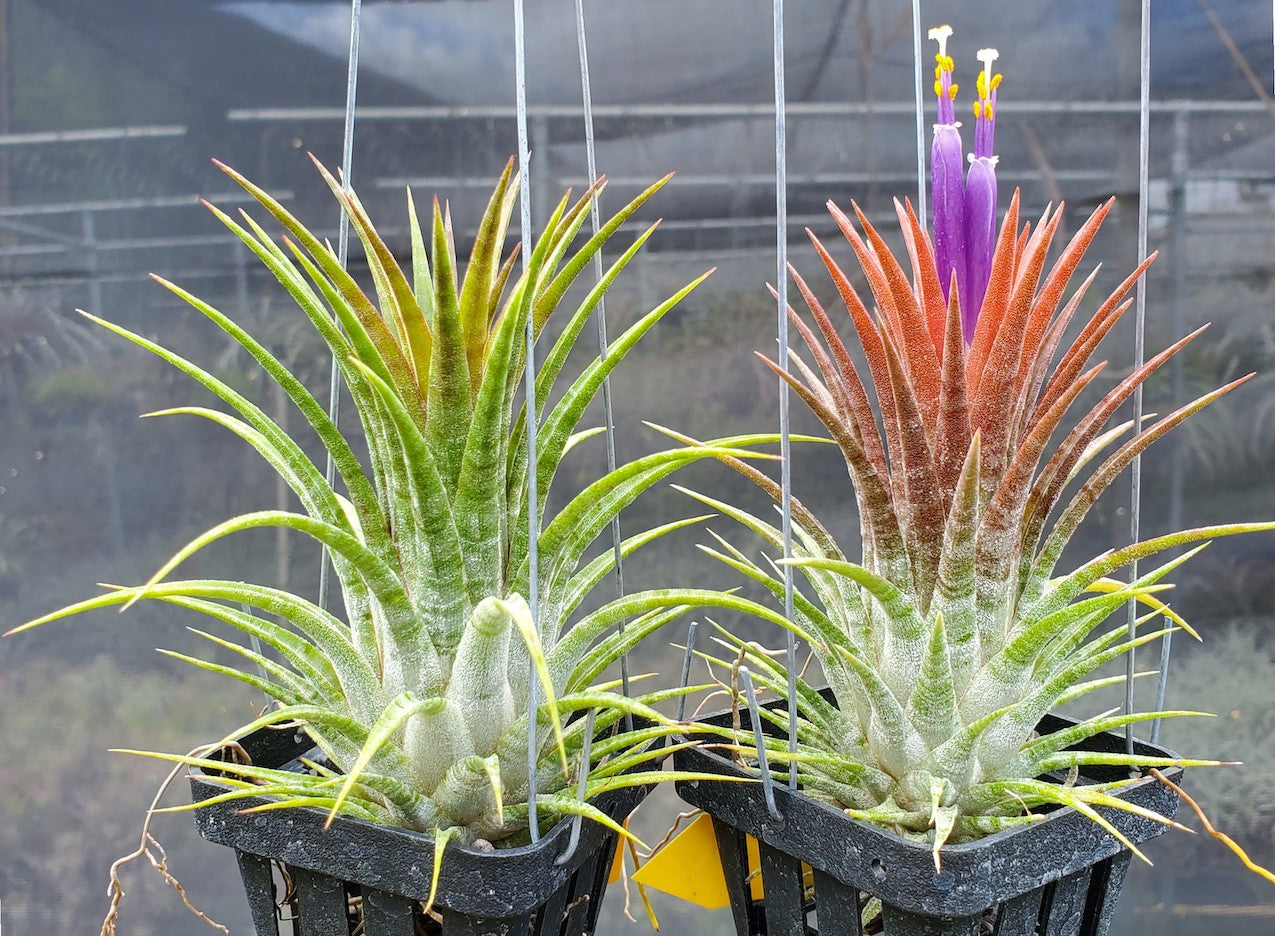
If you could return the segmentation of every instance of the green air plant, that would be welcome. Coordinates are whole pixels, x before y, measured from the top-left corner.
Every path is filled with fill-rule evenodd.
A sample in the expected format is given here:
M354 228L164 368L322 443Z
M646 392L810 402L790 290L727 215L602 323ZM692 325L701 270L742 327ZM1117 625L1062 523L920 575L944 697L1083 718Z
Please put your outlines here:
M367 296L324 245L265 191L222 165L287 231L282 247L245 211L240 220L208 207L276 276L332 350L363 426L369 468L307 389L259 342L224 314L169 281L157 280L237 341L288 395L322 442L348 495L339 493L289 436L246 397L193 362L115 324L89 318L165 360L219 397L231 412L191 406L167 411L208 418L252 445L291 486L305 512L263 511L231 518L191 541L141 587L117 588L33 621L18 631L89 610L153 599L205 614L275 651L271 655L199 630L194 632L244 658L239 668L176 653L169 655L258 688L278 703L259 718L228 735L223 745L263 726L299 722L331 763L301 774L176 756L178 762L229 772L224 800L267 795L279 806L302 805L437 834L440 841L519 843L528 838L528 733L535 730L539 816L581 815L620 828L586 800L608 790L662 779L660 738L676 728L650 706L670 692L630 700L599 679L640 637L686 610L673 591L660 591L660 602L611 601L565 630L563 625L614 566L612 550L586 561L585 551L632 499L675 470L711 452L672 450L644 456L593 482L550 517L543 516L548 489L566 452L597 430L576 431L578 423L607 376L645 334L704 279L697 279L631 325L567 387L554 390L568 354L603 294L657 227L653 223L619 255L566 320L536 374L538 491L527 496L528 418L519 389L526 362L525 331L530 320L537 336L593 257L668 178L644 191L575 247L597 191L557 203L520 276L514 276L517 248L505 257L506 228L518 195L512 159L489 200L463 278L459 273L449 211L435 200L431 228L423 232L409 198L412 268L405 273L355 197L319 167L363 245L375 292ZM344 621L308 599L264 585L218 580L168 580L175 567L209 544L232 533L262 527L289 528L314 538L329 550L345 611ZM528 608L529 503L539 510L539 614ZM575 793L586 719L569 716L595 709L597 736L583 801ZM622 556L691 521L682 520L632 535L619 547ZM534 668L543 702L531 718L527 709L529 671Z
M1095 806L1139 811L1102 787L1077 782L1076 770L1090 764L1135 768L1213 763L1070 750L1086 737L1148 720L1193 712L1106 713L1052 734L1035 733L1045 713L1124 677L1099 678L1094 671L1179 627L1195 633L1157 597L1170 573L1203 545L1122 583L1109 577L1122 568L1180 546L1275 525L1234 524L1181 531L1108 551L1059 576L1055 570L1064 548L1101 493L1149 444L1248 379L1243 377L1143 426L1107 424L1142 383L1200 333L1185 337L1120 379L1087 410L1075 405L1104 369L1087 363L1132 303L1128 295L1151 260L1142 264L1101 303L1070 344L1065 340L1097 269L1062 303L1067 285L1112 206L1109 201L1094 212L1050 265L1046 260L1064 212L1061 205L1020 230L1018 193L1011 199L997 238L972 236L996 218L991 131L999 75L990 75L991 50L985 50L976 118L979 146L964 184L959 138L951 115L951 61L941 49L936 89L950 116L935 132L934 243L909 205L895 203L908 258L901 264L857 207L857 224L829 201L830 212L858 259L876 307L870 311L828 248L809 235L840 294L864 353L881 418L830 317L795 268L790 271L816 326L789 308L789 318L809 349L809 363L794 353L790 369L761 357L819 418L844 455L859 509L863 558L849 561L817 516L793 501L793 569L801 574L789 627L810 645L835 698L832 703L802 680L795 698L767 716L782 726L797 718L797 753L779 739L766 747L771 764L795 771L804 790L859 817L932 842L936 864L944 842L967 840L1040 818L1037 807L1069 805L1114 832ZM722 631L732 659L749 663L760 685L785 697L788 675L779 661ZM782 598L783 560L765 567L721 539L709 553ZM775 525L707 496L693 495L779 548L783 538ZM1150 611L1131 628L1107 619L1135 599ZM779 486L742 460L726 461L779 499ZM966 295L982 297L972 316L962 308ZM1070 783L1045 782L1039 777L1056 771ZM1065 419L1075 426L1051 446Z

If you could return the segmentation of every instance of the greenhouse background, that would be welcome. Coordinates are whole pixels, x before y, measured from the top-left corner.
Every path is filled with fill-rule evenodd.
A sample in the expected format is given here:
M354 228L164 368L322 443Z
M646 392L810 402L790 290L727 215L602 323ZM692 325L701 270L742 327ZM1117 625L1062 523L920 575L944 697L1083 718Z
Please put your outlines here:
M246 323L318 390L329 380L326 351L275 282L198 202L234 209L247 200L209 161L214 156L250 175L324 236L337 240L337 210L306 154L340 165L351 7L321 0L0 0L0 631L92 592L97 582L141 582L194 534L237 512L289 504L290 495L256 454L215 426L188 419L137 420L140 413L209 400L192 382L74 314L80 307L168 344L227 378L282 424L299 422L238 349L147 277L157 271ZM774 344L775 194L770 4L748 0L587 1L598 168L610 177L604 208L674 169L678 175L642 214L665 222L610 295L610 326L617 330L707 267L718 272L620 367L613 382L621 459L658 446L644 419L705 437L774 427L778 390L752 352ZM1147 386L1146 410L1162 412L1253 369L1259 377L1147 454L1142 467L1142 534L1275 514L1275 119L1271 5L1255 0L1155 0L1152 17L1149 239L1161 256L1148 280L1146 341L1153 352L1208 321L1211 335ZM0 642L0 924L18 933L97 931L111 861L130 850L162 768L107 748L185 751L248 719L261 699L153 652L196 646L176 610L142 605L122 617L108 610ZM1108 290L1137 262L1140 2L925 2L924 22L952 22L959 56L991 44L1001 49L1000 180L1021 187L1026 217L1064 198L1069 232L1109 194L1118 206L1092 251ZM409 254L404 191L448 198L464 254L491 184L516 148L512 19L507 0L364 2L352 182L396 254ZM787 39L789 256L824 297L834 295L802 228L833 241L824 201L857 202L870 218L893 219L893 198L916 195L911 4L881 0L807 0L789 4ZM1246 766L1188 778L1216 821L1267 864L1275 860L1275 549L1269 536L1214 544L1180 576L1172 605L1206 637L1202 646L1175 641L1168 706L1217 712L1212 723L1166 723L1161 740L1186 754L1244 760ZM1134 865L1114 933L1258 933L1275 924L1275 894L1208 837L1169 836L1152 845L1153 868ZM567 187L587 185L573 0L528 3L527 54L533 227ZM164 817L156 831L193 902L237 933L250 931L232 855L198 840L186 814ZM266 532L223 542L191 564L202 573L317 590L319 554L311 542ZM705 535L691 527L625 569L630 587L737 583L693 548ZM855 504L837 456L798 447L793 491L853 540ZM132 870L120 930L139 935L202 929L150 870ZM1075 544L1078 552L1128 540L1128 480L1102 501ZM655 897L665 933L726 934L731 918ZM636 527L699 512L686 497L665 486L640 499L623 521ZM636 654L632 670L676 678L681 634L663 634ZM575 453L558 483L580 486L605 464L600 444ZM1131 368L1132 324L1107 339L1108 386ZM740 503L756 496L721 469L699 466L687 477L720 486ZM656 840L679 807L663 792L639 816ZM608 894L604 932L622 931L622 892ZM776 646L783 638L757 623L719 619Z

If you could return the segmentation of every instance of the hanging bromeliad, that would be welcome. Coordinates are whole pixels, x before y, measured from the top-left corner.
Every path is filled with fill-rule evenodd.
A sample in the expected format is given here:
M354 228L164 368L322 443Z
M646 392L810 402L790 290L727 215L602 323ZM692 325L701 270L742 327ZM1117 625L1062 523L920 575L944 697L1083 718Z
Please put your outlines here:
M1141 854L1094 806L1148 812L1111 794L1120 784L1075 782L1076 770L1093 764L1147 768L1214 763L1071 749L1086 738L1127 725L1190 712L1105 713L1055 733L1036 734L1042 715L1125 677L1095 678L1096 669L1177 628L1195 632L1156 597L1166 576L1203 546L1120 583L1108 576L1139 560L1210 538L1275 527L1272 523L1222 525L1178 532L1108 551L1056 576L1062 551L1097 498L1140 453L1190 416L1249 379L1244 376L1129 433L1135 421L1107 424L1138 387L1200 333L1194 331L1121 378L1086 409L1075 405L1087 390L1096 389L1106 362L1088 366L1097 348L1134 302L1128 295L1154 258L1145 260L1099 304L1071 341L1064 341L1098 272L1091 272L1064 302L1067 286L1113 205L1110 200L1095 210L1050 264L1046 262L1064 213L1062 204L1020 227L1020 196L1014 192L996 236L996 50L981 50L974 152L965 171L946 25L930 32L938 47L935 89L939 107L932 152L933 230L928 234L909 203L895 203L907 256L901 263L857 205L850 217L830 201L828 207L862 267L875 309L864 303L847 274L813 232L809 236L840 293L863 351L880 414L830 316L794 267L789 270L813 317L814 328L790 308L789 317L809 348L809 363L794 353L791 370L760 356L818 416L844 455L859 508L863 558L850 562L815 514L793 501L794 567L805 577L789 627L810 644L836 699L830 702L803 681L787 706L796 710L798 747L793 755L781 739L766 747L772 765L796 771L803 790L858 817L931 842L936 864L944 842L967 840L1042 818L1036 807L1071 805ZM724 632L723 638L763 687L785 697L788 675L776 659ZM784 587L778 563L767 569L721 539L709 553L781 597ZM783 535L773 524L711 497L694 495L781 548ZM1151 610L1134 629L1104 621L1134 599ZM779 498L778 484L735 458L727 462ZM1051 771L1071 772L1071 784L1037 779ZM789 717L782 705L768 716L783 726ZM1061 442L1050 444L1066 420L1073 425ZM1062 500L1073 479L1081 483L1069 500Z
M590 561L585 552L632 500L680 467L719 452L677 449L649 454L603 475L555 511L545 510L551 485L567 451L600 431L577 426L608 375L650 329L703 281L705 274L644 315L564 387L566 359L606 290L652 234L658 222L637 236L570 313L535 374L537 408L529 414L518 389L529 360L523 336L530 329L538 339L581 272L668 178L647 188L577 246L602 181L573 201L569 191L549 216L520 276L505 240L518 189L512 158L487 203L467 267L460 269L449 210L435 199L430 227L423 231L409 199L412 269L401 267L355 195L317 166L363 245L375 292L367 295L331 249L262 188L222 166L286 231L282 246L246 211L241 221L208 206L281 283L333 352L361 423L369 465L298 378L230 317L170 282L156 278L243 347L297 406L332 458L343 487L327 482L297 441L230 384L157 343L92 315L90 319L157 356L224 401L233 413L193 405L166 412L207 418L249 442L290 485L305 511L259 511L229 519L191 541L141 587L115 588L14 629L14 633L89 610L154 599L201 613L273 649L275 656L200 630L196 633L244 658L238 666L184 654L171 655L264 692L276 703L210 751L270 725L300 724L331 764L300 772L155 754L225 774L219 803L273 796L270 806L320 806L331 813L426 832L439 842L523 844L532 836L531 793L545 827L565 815L581 815L628 835L590 800L607 791L662 780L660 738L680 729L650 706L671 693L626 698L603 676L642 636L687 610L674 589L660 592L660 603L631 597L576 614L622 556L692 521L669 522L637 534ZM271 586L216 579L172 580L171 571L222 537L263 526L298 531L330 550L345 619L301 596ZM596 730L612 733L589 749L583 710L596 711ZM528 605L533 569L539 574L538 618ZM528 682L535 677L541 689L536 711L528 711ZM533 560L528 530L532 510L540 550ZM537 489L529 493L528 460L535 455ZM530 446L528 421L538 426L538 449Z

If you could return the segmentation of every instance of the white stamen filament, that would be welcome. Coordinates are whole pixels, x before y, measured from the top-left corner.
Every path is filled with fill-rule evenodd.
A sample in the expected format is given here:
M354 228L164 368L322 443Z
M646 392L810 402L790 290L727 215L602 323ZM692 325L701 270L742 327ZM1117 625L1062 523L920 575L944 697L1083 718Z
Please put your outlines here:
M984 66L984 93L990 99L992 88L992 64L999 56L998 50L991 48L978 50L976 57Z
M928 34L929 39L937 41L939 45L939 55L946 58L946 43L948 38L953 34L953 30L951 26L947 24L929 29Z

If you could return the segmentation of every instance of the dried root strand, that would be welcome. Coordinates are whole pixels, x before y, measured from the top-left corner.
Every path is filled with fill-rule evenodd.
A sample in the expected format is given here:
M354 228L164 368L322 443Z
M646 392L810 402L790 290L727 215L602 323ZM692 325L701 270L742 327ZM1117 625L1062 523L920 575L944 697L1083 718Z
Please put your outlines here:
M648 859L657 853L672 840L675 834L683 822L687 820L697 818L703 811L697 808L677 814L663 838L641 857Z
M1226 834L1219 831L1213 826L1200 806L1182 788L1166 777L1157 769L1153 768L1148 772L1160 782L1173 791L1195 812L1207 832L1213 837L1223 842L1242 862L1249 870L1275 885L1275 873L1257 864L1251 860L1242 847Z
M157 839L151 834L150 827L160 800L184 769L184 765L179 764L172 769L159 787L148 809L142 826L138 847L132 852L119 858L111 865L108 892L110 905L101 925L100 936L117 936L116 924L121 904L125 894L120 874L122 866L144 857L167 884L174 888L189 911L209 926L229 936L228 928L210 917L193 905L183 885L168 869L166 852ZM201 746L189 752L188 757L202 757L217 749L213 746ZM236 755L247 756L236 743Z
M632 838L626 838L617 845L621 850L619 857L621 877L621 885L624 896L623 914L632 923L638 922L632 912L631 903L630 875L628 869L628 863L624 860L623 853L626 848L633 861L635 871L641 868L641 857ZM660 928L659 921L644 885L635 881L642 902L649 922L653 930L658 933Z

